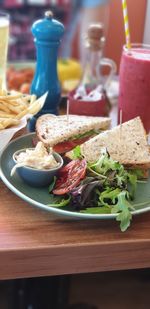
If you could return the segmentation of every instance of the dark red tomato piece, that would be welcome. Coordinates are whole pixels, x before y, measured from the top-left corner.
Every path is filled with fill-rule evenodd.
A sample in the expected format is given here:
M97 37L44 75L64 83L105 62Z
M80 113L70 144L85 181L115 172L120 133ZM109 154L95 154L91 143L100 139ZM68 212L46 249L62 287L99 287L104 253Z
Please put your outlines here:
M74 147L74 143L71 141L67 141L65 142L59 143L53 147L53 150L56 152L61 154L69 151L73 149Z
M55 185L53 192L54 194L58 195L62 195L68 193L79 184L81 180L85 177L86 172L86 168L87 164L86 165L86 160L82 159L84 160L73 160L59 171L58 178Z
M54 151L60 153L65 153L71 150L77 146L78 145L80 145L89 139L89 137L83 137L85 138L70 140L71 141L67 141L60 143L59 143L53 147Z

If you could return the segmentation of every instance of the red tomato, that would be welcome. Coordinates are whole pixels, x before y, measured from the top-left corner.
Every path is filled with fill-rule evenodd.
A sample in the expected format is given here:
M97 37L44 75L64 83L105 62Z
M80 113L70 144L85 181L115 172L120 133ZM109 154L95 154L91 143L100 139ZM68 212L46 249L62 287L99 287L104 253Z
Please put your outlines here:
M67 141L60 143L59 143L53 147L54 151L60 153L64 153L69 151L76 147L78 145L80 145L89 139L89 137L83 137L85 138L70 140L71 141ZM91 136L90 137L91 139Z
M56 182L55 187L53 191L54 194L58 195L62 195L68 193L79 184L81 180L85 177L86 169L87 163L86 165L86 160L82 159L84 160L73 160L59 171L58 178Z
M58 153L63 153L67 152L71 150L75 147L73 142L71 141L67 141L65 142L59 143L53 147L53 150Z

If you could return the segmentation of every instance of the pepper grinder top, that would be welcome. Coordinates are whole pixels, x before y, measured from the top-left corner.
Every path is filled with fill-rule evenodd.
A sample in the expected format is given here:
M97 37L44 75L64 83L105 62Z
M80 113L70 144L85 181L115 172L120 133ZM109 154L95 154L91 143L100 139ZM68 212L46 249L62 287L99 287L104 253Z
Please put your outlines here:
M35 37L35 41L42 41L40 42L46 41L50 43L54 42L59 43L61 39L64 32L64 27L62 23L61 23L57 20L53 18L53 12L51 11L47 11L46 10L44 19L38 20L37 21L33 23L31 30L34 37Z

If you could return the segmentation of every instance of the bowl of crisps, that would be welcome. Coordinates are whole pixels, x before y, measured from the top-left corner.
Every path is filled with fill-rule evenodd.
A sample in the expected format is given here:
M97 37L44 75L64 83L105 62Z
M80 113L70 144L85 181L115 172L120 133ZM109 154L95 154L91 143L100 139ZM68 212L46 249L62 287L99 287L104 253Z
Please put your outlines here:
M46 99L47 93L44 94L44 95L37 99L35 95L26 95L16 91L12 91L0 90L0 154L3 149L8 143L17 131L21 130L22 128L26 127L28 119L39 112L42 108L44 105Z

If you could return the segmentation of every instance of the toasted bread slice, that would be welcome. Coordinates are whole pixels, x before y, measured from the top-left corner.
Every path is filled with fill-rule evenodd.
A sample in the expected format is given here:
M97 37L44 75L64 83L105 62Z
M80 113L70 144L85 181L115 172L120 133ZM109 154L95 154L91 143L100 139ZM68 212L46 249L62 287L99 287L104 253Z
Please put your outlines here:
M66 115L56 116L50 114L46 114L38 118L36 125L36 130L38 138L46 145L53 146L57 144L65 141L68 140L73 137L80 134L83 134L90 131L91 130L97 130L101 129L103 130L108 129L110 125L111 119L106 117L91 117L85 116L69 115L69 116L68 120Z
M102 148L106 148L111 157L115 160L120 162L120 163L129 167L138 167L144 169L150 168L150 157L149 146L147 142L147 139L143 125L140 118L137 117L114 128L112 130L106 131L98 135L81 145L81 152L87 161L91 162L95 162L99 157L101 153Z

